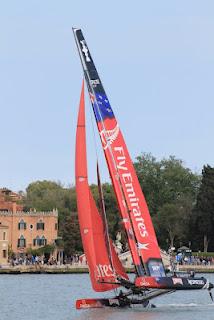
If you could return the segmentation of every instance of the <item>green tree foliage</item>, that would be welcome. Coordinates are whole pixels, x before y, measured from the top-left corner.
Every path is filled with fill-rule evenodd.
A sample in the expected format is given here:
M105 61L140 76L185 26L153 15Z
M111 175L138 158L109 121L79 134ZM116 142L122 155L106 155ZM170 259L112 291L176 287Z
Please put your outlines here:
M156 214L161 207L167 203L173 203L184 195L188 195L195 199L197 194L200 182L200 177L196 174L192 173L190 169L184 167L182 160L178 159L177 160L174 156L170 156L169 159L163 159L159 161L154 157L150 154L145 153L135 159L138 160L134 163L140 184L146 198L147 203L149 207L151 215Z
M192 207L192 198L182 197L173 203L166 203L159 209L157 214L153 218L153 220L161 247L167 249L176 245L178 246L181 242L188 244L190 239L189 237L190 219Z
M200 189L197 197L197 201L194 209L192 213L192 227L193 232L191 233L192 239L193 248L197 250L199 249L205 252L210 251L214 251L214 168L208 165L203 167L202 174L202 179Z
M31 254L35 256L37 255L39 256L43 255L47 255L50 256L50 254L54 252L55 248L55 245L46 245L37 249L35 249L29 248L27 251L28 254Z
M71 212L76 212L77 208L76 207L76 195L74 187L69 188L65 188L59 183L43 180L45 181L37 181L32 183L27 187L26 191L25 206L25 210L33 210L34 208L39 211L48 211L57 208L59 212L59 220Z
M78 221L77 213L76 212L72 212L65 216L65 217L62 221L60 227L63 240L64 251L67 256L71 256L75 254L75 253L79 253L83 252L83 250L80 232Z
M192 173L190 169L186 168L181 160L171 156L167 159L158 160L150 154L144 154L141 156L137 157L135 164L136 171L149 208L152 217L154 221L159 242L163 247L167 247L168 243L174 245L174 241L189 243L188 230L191 211L195 202L200 182L200 177L196 174ZM184 220L186 224L179 228L179 225Z

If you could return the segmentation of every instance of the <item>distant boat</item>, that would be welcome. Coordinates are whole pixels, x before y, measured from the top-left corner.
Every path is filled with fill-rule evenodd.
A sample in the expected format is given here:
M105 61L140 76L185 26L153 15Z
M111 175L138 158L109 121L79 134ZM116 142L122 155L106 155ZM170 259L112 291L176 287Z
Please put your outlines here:
M167 276L165 271L151 217L126 145L118 123L104 89L83 35L81 29L73 29L76 42L96 122L116 198L127 240L131 253L136 275L134 281L130 281L118 257L113 244L109 236L105 211L105 207L98 167L97 166L98 184L101 205L98 211L88 184L86 143L84 84L83 80L79 108L76 137L76 165L75 170L78 214L82 240L89 268L92 286L95 291L117 290L122 287L127 290L121 291L112 298L94 299L81 299L76 301L76 309L109 306L130 306L137 303L147 307L150 300L158 296L178 290L206 289L211 290L214 286L203 277L183 277L176 275Z

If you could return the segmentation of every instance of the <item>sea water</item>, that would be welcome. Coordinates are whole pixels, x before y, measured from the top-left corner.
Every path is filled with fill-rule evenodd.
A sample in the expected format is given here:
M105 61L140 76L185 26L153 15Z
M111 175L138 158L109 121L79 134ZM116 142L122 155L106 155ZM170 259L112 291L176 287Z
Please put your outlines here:
M53 275L43 274L39 275L31 274L22 275L0 275L0 320L71 320L75 319L80 320L108 320L113 319L118 320L122 320L126 319L131 320L176 320L180 319L185 320L210 320L214 319L214 304L212 303L207 290L191 291L180 291L157 298L151 301L157 306L153 309L145 309L139 306L131 308L120 309L112 308L77 310L75 308L75 303L76 299L108 296L112 296L113 293L94 293L91 288L88 274L81 274ZM208 278L211 282L214 282L214 275L209 274L204 276Z

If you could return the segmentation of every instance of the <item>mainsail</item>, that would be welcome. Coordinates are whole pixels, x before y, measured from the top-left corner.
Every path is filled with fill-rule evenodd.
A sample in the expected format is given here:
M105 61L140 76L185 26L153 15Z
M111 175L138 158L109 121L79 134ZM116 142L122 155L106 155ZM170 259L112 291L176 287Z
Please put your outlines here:
M111 241L110 240L111 262L110 260L109 253L106 245L105 234L105 228L103 219L97 208L88 184L87 171L86 145L85 126L85 113L84 90L84 82L83 82L80 101L76 137L76 161L75 166L77 203L80 228L83 245L89 267L91 280L94 291L104 291L111 290L118 287L117 280L118 276L125 279L129 279L126 274L116 253Z
M161 257L160 252L152 222L146 202L143 194L132 162L119 126L112 109L94 64L86 42L80 29L74 29L74 34L82 64L87 85L94 113L104 152L114 188L122 218L133 260L138 275L144 275L145 273L150 276L165 276L165 273Z

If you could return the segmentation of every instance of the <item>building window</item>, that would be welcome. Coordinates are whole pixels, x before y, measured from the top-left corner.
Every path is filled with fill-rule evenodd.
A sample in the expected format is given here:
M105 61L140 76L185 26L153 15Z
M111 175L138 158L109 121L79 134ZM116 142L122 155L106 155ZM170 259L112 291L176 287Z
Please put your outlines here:
M21 230L26 230L26 224L23 219L19 222L18 227L18 229Z
M21 236L18 240L18 246L19 248L24 247L26 247L26 240L22 234Z
M58 230L58 223L55 223L55 230Z
M44 236L41 237L41 239L38 235L33 241L33 245L36 246L45 246L47 243L47 238L46 240Z
M39 242L40 238L38 235L33 241L33 245L35 246L39 246Z
M37 221L37 230L44 230L44 223L41 219L38 223Z
M40 242L42 246L45 246L47 243L47 241L43 235L40 239Z
M3 240L6 240L6 232L3 232Z
M7 251L5 250L3 250L3 258L7 258Z

